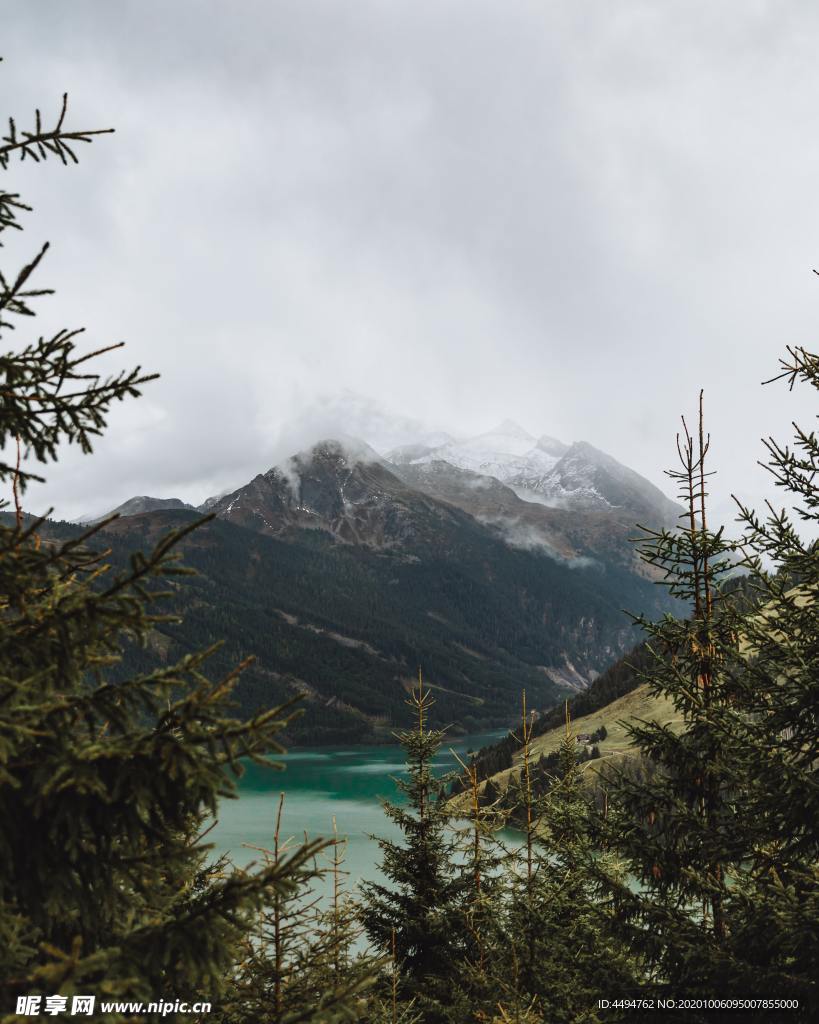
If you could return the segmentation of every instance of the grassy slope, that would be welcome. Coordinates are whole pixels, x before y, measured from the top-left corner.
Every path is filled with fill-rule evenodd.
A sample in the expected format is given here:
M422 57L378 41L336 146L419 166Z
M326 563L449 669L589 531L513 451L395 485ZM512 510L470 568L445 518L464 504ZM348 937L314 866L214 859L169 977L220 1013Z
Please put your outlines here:
M585 763L583 767L588 770L597 770L611 757L621 757L630 750L625 724L639 720L658 722L671 725L675 730L682 729L682 715L667 698L652 697L648 691L648 684L644 684L602 708L578 719L571 724L575 734L591 734L604 725L607 731L606 739L597 743L602 757ZM533 758L535 762L543 755L551 753L558 748L564 733L564 727L557 727L532 740ZM522 763L522 755L519 751L514 757L513 766L491 777L499 792L504 792L512 776L518 772Z
M626 724L643 720L670 724L674 731L681 731L683 724L682 715L667 698L651 697L648 684L634 685L649 672L651 659L641 645L610 666L589 688L572 699L569 706L596 708L574 718L572 723L574 734L592 734L604 725L607 731L606 739L597 743L602 758L583 762L582 771L595 771L611 760L625 757L631 753L626 731ZM558 749L564 731L562 723L562 708L554 708L534 724L533 755L534 762ZM521 752L517 749L512 755L512 767L491 773L491 779L500 793L505 789L511 776L519 771L522 760ZM738 576L727 583L726 591L734 594L742 604L750 602L753 592L746 577ZM480 753L488 755L488 759L498 756L498 748L510 744L508 739ZM809 598L803 597L793 590L798 604L805 603ZM614 697L619 690L622 695Z

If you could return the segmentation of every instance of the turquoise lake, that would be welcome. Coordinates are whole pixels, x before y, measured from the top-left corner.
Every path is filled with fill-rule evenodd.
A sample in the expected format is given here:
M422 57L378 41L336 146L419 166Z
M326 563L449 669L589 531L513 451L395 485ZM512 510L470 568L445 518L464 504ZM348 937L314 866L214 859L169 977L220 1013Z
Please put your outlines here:
M207 837L216 855L227 853L235 864L244 866L262 857L253 847L271 848L280 792L285 793L281 838L301 842L306 832L310 839L331 836L335 816L339 837L346 839L345 870L349 872L348 884L353 887L360 879L379 880L377 865L380 850L371 835L397 839L399 831L384 815L381 804L384 799L396 801L400 798L392 777L405 775L402 748L393 745L338 748L316 748L293 750L280 758L285 770L278 771L249 763L239 783L239 798L221 802L217 824ZM451 749L466 760L466 753L499 740L506 730L446 739L434 763L441 774L458 766Z

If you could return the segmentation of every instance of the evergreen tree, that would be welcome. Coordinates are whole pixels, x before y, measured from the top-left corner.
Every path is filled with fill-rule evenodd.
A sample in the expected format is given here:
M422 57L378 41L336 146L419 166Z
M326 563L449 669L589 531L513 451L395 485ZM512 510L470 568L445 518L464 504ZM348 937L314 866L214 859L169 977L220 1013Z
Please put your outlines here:
M369 1000L366 1017L367 1024L423 1024L422 1013L416 1009L416 999L403 1000L400 995L402 968L397 956L395 930L391 935L390 954L388 962L388 972L380 991L376 991Z
M816 625L817 546L800 538L785 512L771 514L765 522L743 507L741 514L747 528L743 546L753 585L738 589L725 580L734 547L706 528L706 451L701 407L697 446L686 430L681 446L682 470L674 474L682 483L687 506L686 529L653 535L646 557L664 568L673 592L691 603L690 619L647 624L656 664L646 675L654 692L667 695L684 714L685 730L678 735L658 724L632 728L633 741L654 772L621 774L610 782L612 815L601 835L641 883L638 891L599 876L622 923L623 933L644 956L646 979L666 986L672 995L798 997L804 1012L814 998L817 960L816 690L817 686ZM799 515L810 524L819 505L814 482L817 459L816 436L797 430L798 455L769 441L772 471L780 484L801 498ZM797 349L784 367L791 378L817 383L817 358ZM760 555L774 563L766 572Z
M315 931L327 935L323 967L325 979L320 986L322 990L338 991L344 989L362 990L367 987L372 979L372 961L355 953L355 945L364 933L359 920L357 903L346 887L345 880L349 873L343 868L348 840L339 838L335 816L333 822L333 841L330 848L331 862L328 870L332 883L332 889L328 907L320 909L315 922Z
M313 1020L325 1023L360 1020L366 1004L362 994L370 981L370 962L354 957L352 947L360 932L350 900L345 899L342 876L343 844L334 831L334 838L330 846L331 868L320 866L318 859L298 865L290 888L277 891L259 911L255 928L244 939L244 955L227 1000L216 1018L228 1024L250 1024L262 1020L277 1024L292 1024ZM294 839L282 839L281 822L286 795L280 794L271 848L251 847L261 853L266 867L281 868L294 854ZM332 883L329 909L315 892L314 885L330 874Z
M507 1010L518 1013L535 1005L537 1001L537 979L541 941L547 944L554 939L543 918L538 901L537 870L537 844L543 806L534 788L532 740L533 718L527 712L525 690L522 695L522 709L520 743L521 768L518 774L511 777L506 797L511 803L510 811L522 833L522 842L516 858L509 862L509 871L505 926L507 939L501 972L504 982Z
M815 433L796 426L793 447L767 439L767 469L788 497L791 510L770 507L764 519L740 504L740 521L745 528L743 542L754 583L754 598L741 626L738 671L733 675L730 698L741 726L731 738L733 781L737 802L737 824L746 848L742 868L726 896L731 925L728 938L728 968L745 990L798 997L804 1009L816 1012L819 971L819 620L819 545L816 528L819 518L819 442ZM819 356L800 348L790 348L777 378L819 389Z
M497 1013L491 1017L491 1024L543 1024L544 1016L535 1007L536 1000L532 1000L528 1006L518 1006L510 1007L501 1002L497 1004Z
M620 992L634 984L634 963L623 943L615 934L610 916L597 905L595 884L587 863L597 853L592 844L589 803L578 764L576 739L571 730L567 704L565 733L557 754L557 765L544 794L531 795L531 780L527 781L526 764L531 761L530 730L524 717L523 777L521 799L528 806L518 876L513 878L508 910L505 968L501 976L515 979L502 999L508 1015L539 1012L542 1019L555 1023L601 1021L595 1006L601 992Z
M503 874L509 855L498 839L498 832L505 823L506 815L495 805L482 798L477 761L473 753L468 764L455 755L463 770L462 789L466 800L463 825L458 830L458 858L463 879L463 901L460 908L460 928L463 938L463 947L457 969L457 995L453 997L452 1021L458 1021L462 1005L467 1005L474 1015L496 1008L498 985L495 971L497 964L497 951L505 941L502 925Z
M364 898L361 916L367 935L378 951L392 952L394 960L401 964L399 995L403 1002L414 1001L425 1022L445 1021L452 1002L451 978L462 953L463 939L459 925L458 910L464 885L453 865L453 844L444 789L447 780L435 778L432 765L444 733L427 728L428 715L433 699L420 678L408 701L416 720L415 728L396 734L406 752L408 778L395 780L407 804L385 803L385 812L404 834L404 845L381 838L377 840L382 852L381 868L390 884L368 882L361 885Z
M215 813L218 799L233 796L242 756L265 762L267 753L281 750L274 736L290 718L289 708L272 708L245 722L232 717L231 692L244 665L213 681L204 673L209 650L187 656L177 664L112 681L125 642L144 643L154 628L169 618L153 611L154 604L186 572L175 559L174 547L192 526L165 537L148 555L135 554L126 569L115 573L91 547L105 547L99 526L64 544L50 538L47 522L24 516L21 499L33 475L26 463L56 460L59 445L68 442L90 451L113 402L138 394L148 377L137 370L104 379L92 371L92 360L108 347L81 355L75 344L80 332L63 330L0 356L2 399L0 406L0 479L13 494L15 512L0 523L0 1014L13 1010L18 996L77 992L147 1001L167 997L218 1002L230 989L234 963L261 904L289 892L321 844L308 844L254 873L210 866L200 837L204 817ZM13 159L76 161L75 148L100 133L67 130L65 98L54 128L46 129L38 111L32 131L20 131L13 119L0 145L0 169L6 170ZM35 299L47 292L32 283L48 248L44 246L19 272L0 274L0 334L33 316ZM21 227L19 216L27 209L18 194L0 189L0 231Z
M602 833L602 842L622 857L629 873L640 883L635 892L625 879L603 879L626 938L644 957L645 979L669 986L672 994L712 994L722 991L726 917L727 874L739 865L744 850L736 837L736 806L727 759L731 752L727 737L735 735L736 717L727 693L736 661L738 621L730 598L723 593L722 582L731 568L732 545L723 538L722 529L712 534L707 525L707 456L710 442L704 433L701 394L697 439L690 434L683 419L683 435L676 440L681 466L668 474L680 484L680 495L685 504L684 529L649 531L642 553L647 563L659 567L672 594L692 608L690 618L680 621L668 616L656 624L639 618L649 637L648 649L654 660L642 674L653 694L667 696L684 715L685 728L680 734L657 722L630 726L631 743L654 770L647 773L622 771L609 782L611 814Z

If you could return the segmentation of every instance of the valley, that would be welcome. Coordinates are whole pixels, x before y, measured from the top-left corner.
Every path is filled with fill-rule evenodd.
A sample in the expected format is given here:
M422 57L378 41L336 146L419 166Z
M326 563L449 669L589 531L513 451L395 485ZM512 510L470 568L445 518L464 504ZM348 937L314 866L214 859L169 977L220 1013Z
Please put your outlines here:
M93 516L99 532L92 543L110 544L113 567L124 565L130 551L151 548L170 530L181 529L205 514L210 517L180 544L184 563L197 574L173 587L167 610L180 616L179 624L158 624L146 649L130 645L119 673L165 664L206 645L223 641L211 660L212 673L224 673L248 655L255 656L236 689L237 714L247 715L296 698L301 711L287 728L287 743L390 742L393 730L407 723L406 695L420 668L436 697L433 723L456 734L509 725L524 687L534 708L544 709L583 689L638 639L626 609L657 614L673 606L636 557L632 538L636 516L655 526L665 524L676 507L646 481L589 446L539 442L504 423L494 432L458 447L449 441L440 449L418 446L383 457L362 441L325 439L255 477L242 487L193 508L176 498L134 497L114 511L117 517ZM537 469L541 501L522 498L521 480L531 492ZM554 498L555 480L562 481L560 508L543 503ZM81 528L64 523L59 529L68 534Z

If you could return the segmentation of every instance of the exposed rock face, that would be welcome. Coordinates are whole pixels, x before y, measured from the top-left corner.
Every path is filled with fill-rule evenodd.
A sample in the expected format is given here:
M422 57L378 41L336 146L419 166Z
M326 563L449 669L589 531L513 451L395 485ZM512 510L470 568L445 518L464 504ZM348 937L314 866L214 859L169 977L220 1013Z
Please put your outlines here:
M648 480L584 441L569 445L549 436L536 438L508 419L493 430L463 441L444 434L428 435L381 456L364 442L351 438L323 440L232 491L208 498L198 510L270 535L279 535L290 529L319 529L347 542L382 548L419 543L435 534L435 523L460 510L496 532L512 547L540 549L558 559L614 561L642 572L629 539L637 522L650 527L675 525L681 509ZM156 510L192 508L177 498L134 497L113 511L124 517ZM92 523L104 517L95 515L78 521Z
M459 515L450 507L407 485L371 450L350 450L347 445L335 440L326 440L295 456L283 467L275 467L256 477L245 486L215 502L210 509L221 518L267 534L278 535L291 528L322 529L347 542L383 547L422 542L436 520L448 519L455 525Z
M255 478L244 486L199 506L225 520L275 537L297 529L322 530L345 542L381 549L396 548L418 555L416 549L441 544L443 522L456 529L464 525L463 512L512 547L540 551L574 568L593 563L621 565L641 575L647 575L631 541L638 519L651 526L665 525L676 513L676 506L646 480L583 442L570 447L544 437L538 443L551 469L544 477L517 474L517 489L495 477L430 457L426 446L411 446L391 455L396 461L388 462L361 441L326 439ZM506 424L503 444L523 446L534 440ZM547 491L556 502L558 494L570 496L557 504L543 503ZM440 447L452 449L455 441Z

